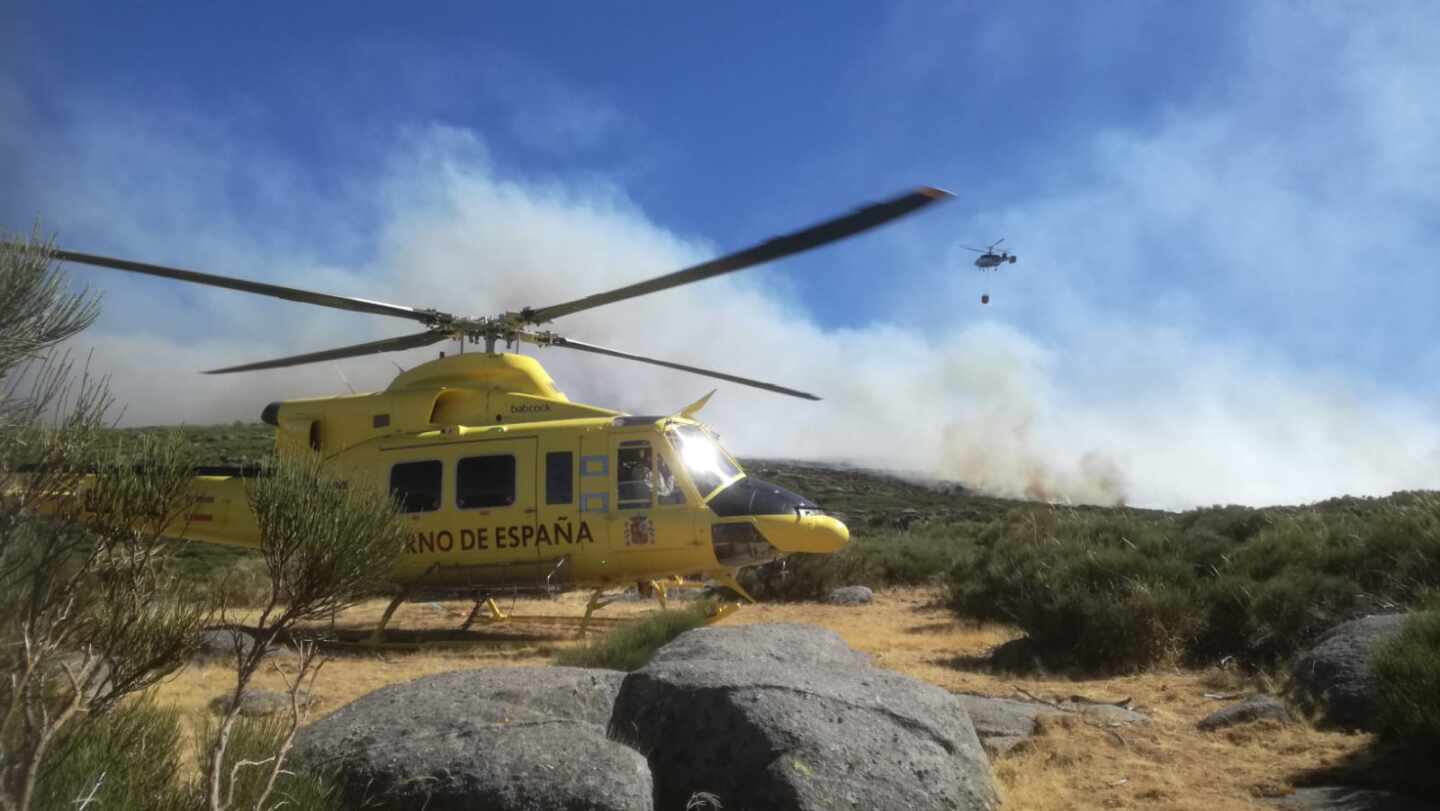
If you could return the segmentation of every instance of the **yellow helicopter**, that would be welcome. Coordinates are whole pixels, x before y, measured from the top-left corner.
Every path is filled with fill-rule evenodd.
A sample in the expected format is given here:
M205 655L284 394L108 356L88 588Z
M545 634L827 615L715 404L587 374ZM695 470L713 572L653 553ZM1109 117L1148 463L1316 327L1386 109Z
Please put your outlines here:
M273 402L262 410L282 453L320 453L342 479L361 476L387 485L414 529L392 580L400 587L374 632L377 639L400 604L421 594L463 594L475 601L463 629L479 619L505 619L493 596L519 590L554 592L584 588L592 591L581 626L583 632L594 611L616 599L606 592L634 583L665 605L666 583L688 576L711 580L750 600L735 578L738 571L794 552L831 553L848 543L848 528L805 497L748 476L696 415L715 392L671 415L637 416L568 400L534 358L497 350L497 344L559 347L657 365L809 400L819 397L779 385L606 348L534 328L563 316L741 270L824 245L895 220L951 196L936 188L922 188L683 270L572 301L476 318L58 249L51 252L56 259L253 293L303 303L411 320L425 327L418 333L206 372L220 374L285 367L460 341L461 353L430 361L398 375L383 392ZM259 471L239 468L198 469L195 506L186 523L186 539L253 548L260 546L258 527L248 505L245 480ZM466 343L483 344L484 352L463 352Z

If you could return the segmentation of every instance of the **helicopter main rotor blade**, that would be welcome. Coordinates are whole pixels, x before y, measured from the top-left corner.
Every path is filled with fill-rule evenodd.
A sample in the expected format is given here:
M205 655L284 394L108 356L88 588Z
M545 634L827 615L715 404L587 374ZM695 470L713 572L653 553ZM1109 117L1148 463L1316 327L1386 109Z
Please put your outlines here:
M988 249L986 250L977 249L966 246L957 246L963 249L978 253L984 254L989 252Z
M381 302L316 292L230 277L76 252L54 249L48 252L54 259L149 275L245 292L298 302L357 312L406 318L428 324L443 319L444 314Z
M452 338L451 334L441 331L428 331L419 333L333 349L225 368L205 371L204 374L223 374L285 367L304 364L428 346Z
M629 353L558 336L552 336L547 340L537 340L531 335L522 335L523 338L541 345L564 347L581 351L640 362L709 377L794 397L815 401L822 399L812 394L777 385L729 374Z
M922 187L896 198L861 208L849 214L828 220L793 233L773 238L750 248L711 260L682 270L616 289L557 305L539 308L526 308L519 314L526 323L540 324L560 317L607 304L660 291L748 268L818 247L884 224L952 196L949 192L930 187Z

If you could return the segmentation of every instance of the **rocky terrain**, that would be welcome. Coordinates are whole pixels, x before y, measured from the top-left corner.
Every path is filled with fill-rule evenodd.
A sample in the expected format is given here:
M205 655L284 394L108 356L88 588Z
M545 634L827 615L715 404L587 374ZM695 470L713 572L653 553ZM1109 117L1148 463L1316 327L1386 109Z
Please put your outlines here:
M710 807L784 811L833 808L994 809L999 804L988 763L963 701L940 688L872 665L831 631L803 625L756 625L691 630L661 649L649 665L631 674L572 668L503 668L445 673L370 693L302 731L296 759L312 768L336 770L348 804L370 808L597 809L635 811L708 803Z
M869 654L868 662L836 637L822 640L814 631L746 631L723 624L677 641L632 675L547 667L545 646L516 654L419 655L373 667L356 659L336 664L316 704L324 718L306 729L302 749L309 763L343 765L349 789L404 798L423 788L434 809L451 790L504 807L565 807L557 795L536 796L521 788L541 779L610 804L572 807L773 807L886 807L861 789L868 783L923 809L925 796L943 796L946 807L1099 808L1184 808L1423 809L1420 801L1381 791L1395 782L1393 768L1373 758L1372 655L1403 624L1394 604L1376 617L1374 593L1321 612L1319 603L1295 603L1309 631L1259 669L1246 671L1218 656L1206 663L1153 665L1129 678L1046 671L1056 663L1013 627L977 626L974 634L937 602L936 580L962 543L970 544L1024 503L987 497L958 486L810 462L747 460L748 472L810 496L849 522L856 540L846 555L778 571L780 581L816 577L802 604L746 609L739 621L819 622ZM1304 508L1202 510L1181 515L1119 508L1066 509L1172 528L1215 527L1193 537L1248 548L1257 536L1274 549L1305 549L1309 535L1265 536L1266 529L1333 525L1348 534L1390 521L1391 537L1405 538L1411 525L1392 521L1428 496L1403 493L1392 499L1338 499ZM228 426L192 432L217 463L251 462L269 452L266 426ZM235 571L254 561L236 552L195 546L181 553L198 569ZM1427 577L1422 557L1397 568L1408 578ZM1395 554L1422 555L1425 541L1406 540ZM562 740L591 754L564 761ZM461 673L476 664L529 666ZM248 701L261 712L274 698L259 693ZM895 587L916 584L919 604ZM419 607L402 610L401 622L415 622ZM1365 566L1370 577L1389 577L1385 567ZM224 643L207 660L223 667ZM614 612L647 610L637 603ZM719 630L724 641L702 641Z
M795 748L807 728L803 709L828 707L865 679L877 686L909 681L922 700L948 693L973 728L1002 808L1050 811L1061 809L1254 809L1283 801L1308 802L1302 808L1381 809L1375 789L1386 784L1366 755L1372 734L1346 731L1302 710L1299 699L1282 690L1289 673L1250 677L1232 667L1164 669L1118 677L1087 677L999 667L993 653L1014 647L1015 629L965 622L936 603L936 589L876 590L870 603L789 603L752 605L703 630L707 633L806 627L800 638L768 630L750 631L777 640L675 641L636 674L553 667L555 655L576 643L560 631L528 643L478 640L464 647L373 652L335 650L313 694L311 729L329 730L320 763L339 764L334 754L351 745L370 751L357 766L372 789L398 768L413 782L434 783L442 777L502 766L545 781L581 768L588 746L639 748L652 792L673 765L640 741L635 727L623 734L612 725L628 678L644 689L639 713L627 716L653 740L698 762L706 755L697 733L711 723L722 730L709 741L747 740L742 756L763 759L776 739ZM217 639L217 648L163 687L158 699L196 717L210 713L224 692L227 640ZM842 707L837 728L889 729L903 740L944 740L944 729L894 727L914 710L873 720L868 707ZM395 623L406 628L453 628L469 607L459 603L420 603L401 608ZM519 731L552 728L560 732L541 758L510 758L500 743L531 740ZM506 606L521 614L567 614L583 610L584 594L532 600ZM273 708L284 679L267 667L248 706ZM369 628L386 605L375 599L342 614L341 628ZM645 618L654 604L625 602L607 608L617 620ZM723 772L695 791L715 793L723 786ZM754 731L757 720L777 724L769 734ZM273 658L281 671L291 663L281 650ZM800 760L812 772L827 761ZM577 772L581 786L602 786Z

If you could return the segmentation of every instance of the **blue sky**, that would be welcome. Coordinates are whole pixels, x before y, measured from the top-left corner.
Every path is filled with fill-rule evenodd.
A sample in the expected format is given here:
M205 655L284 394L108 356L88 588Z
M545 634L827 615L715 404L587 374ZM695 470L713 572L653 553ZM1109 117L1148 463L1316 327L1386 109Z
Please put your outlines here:
M874 460L1040 497L1164 504L1289 501L1435 485L1440 469L1435 311L1440 224L1439 9L1428 3L1113 3L716 4L712 7L430 4L421 10L378 4L144 4L0 3L0 189L0 228L26 232L36 220L68 247L466 312L560 301L740 246L922 183L953 190L956 200L885 230L736 278L567 322L574 336L819 390L828 400L816 409L728 388L706 415L741 451ZM106 312L90 341L136 423L250 418L268 398L383 385L394 367L385 358L221 381L164 374L399 333L397 326L77 268L77 278L105 292ZM680 375L547 355L544 361L572 396L638 410L682 406L709 386ZM987 288L958 247L1003 237L1022 258Z

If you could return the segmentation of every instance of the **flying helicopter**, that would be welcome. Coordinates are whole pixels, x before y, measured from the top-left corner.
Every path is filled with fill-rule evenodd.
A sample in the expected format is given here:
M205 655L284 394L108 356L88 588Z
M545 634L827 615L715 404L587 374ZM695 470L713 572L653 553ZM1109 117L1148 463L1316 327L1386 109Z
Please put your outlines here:
M464 624L507 619L493 597L521 591L590 590L581 633L595 612L617 598L606 593L633 583L665 605L666 584L696 574L753 601L736 579L738 571L794 553L834 553L850 539L847 527L808 498L749 476L697 415L715 391L671 414L637 415L569 400L534 358L508 351L524 343L633 360L814 402L819 396L786 386L587 343L540 327L565 316L750 268L832 243L904 217L952 196L937 188L923 187L681 270L565 302L474 317L54 248L57 260L217 287L312 305L418 322L420 332L211 370L206 375L251 372L458 342L462 350L401 372L384 391L272 402L260 414L276 430L277 453L319 454L342 480L377 482L377 497L387 489L413 530L391 579L398 587L371 638L378 643L398 606L410 599L461 596L474 600ZM256 549L262 541L247 499L246 480L264 472L240 467L198 469L183 538ZM483 352L463 352L465 344L482 345Z
M998 269L1003 263L1016 263L1017 257L1004 250L997 253L995 249L1004 241L1003 237L982 250L960 245L964 249L980 254L973 264L982 271ZM990 297L987 291L982 294L981 303L988 304Z

